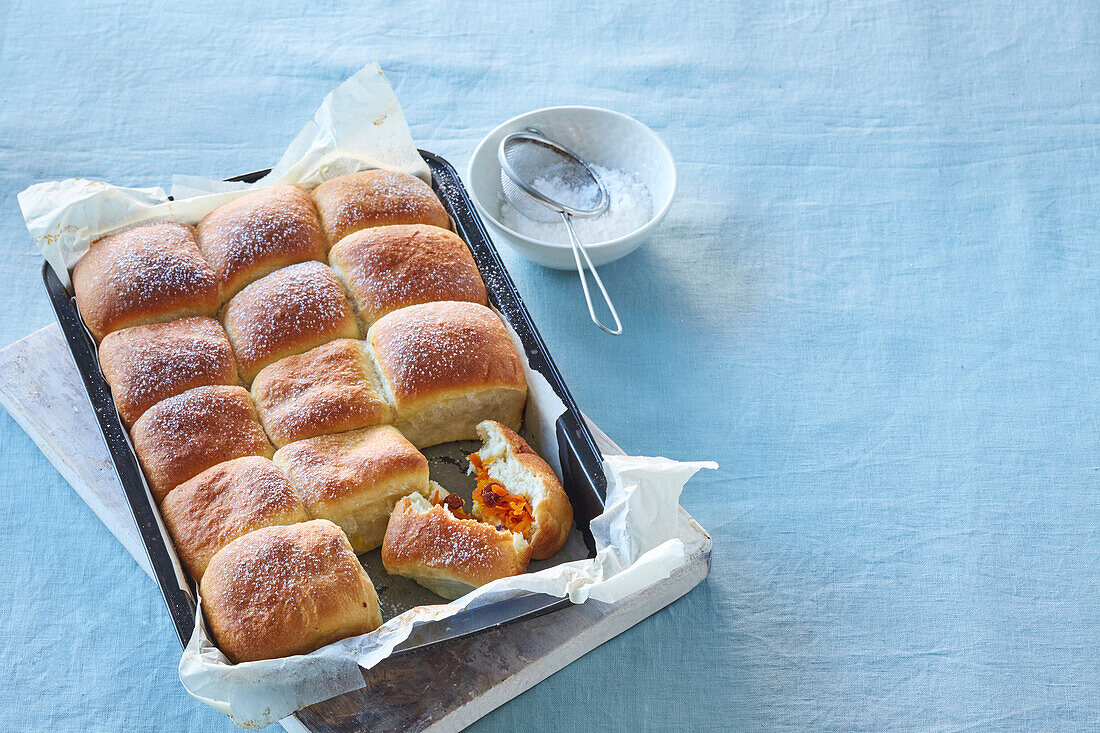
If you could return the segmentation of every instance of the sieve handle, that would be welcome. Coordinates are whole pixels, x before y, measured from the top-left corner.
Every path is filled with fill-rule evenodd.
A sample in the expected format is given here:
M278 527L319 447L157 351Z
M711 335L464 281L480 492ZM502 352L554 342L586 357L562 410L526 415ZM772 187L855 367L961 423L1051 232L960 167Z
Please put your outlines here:
M572 223L572 218L567 212L559 212L566 225L586 301L591 319L601 330L612 335L618 335L622 333L623 328L616 310L586 250L575 233ZM592 275L615 322L615 329L611 329L602 322L596 314L589 288L584 267L581 260L582 255L587 266Z

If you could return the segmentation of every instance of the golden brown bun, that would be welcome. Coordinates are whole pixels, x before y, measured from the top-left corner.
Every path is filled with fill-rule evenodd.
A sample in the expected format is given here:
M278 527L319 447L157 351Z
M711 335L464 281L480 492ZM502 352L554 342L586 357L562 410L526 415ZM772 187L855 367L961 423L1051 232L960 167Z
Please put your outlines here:
M129 428L151 405L194 387L219 384L238 385L237 371L229 341L221 325L214 318L192 317L166 323L138 326L113 332L104 337L98 351L101 369L112 390L112 395L123 422Z
M286 473L312 516L331 520L345 530L357 554L379 547L384 536L389 515L398 499L412 492L426 490L428 483L428 460L392 426L379 426L340 434L313 438L289 444L276 452L274 460Z
M278 270L250 284L233 297L222 310L221 319L231 341L237 361L239 374L246 384L250 383L261 369L283 358L303 352L337 338L359 338L359 328L339 282L332 270L319 262L304 262Z
M492 419L514 428L519 427L526 398L526 383L521 359L498 316L487 307L473 303L441 302L411 306L392 312L375 323L369 330L368 341L396 412L396 425L418 448L451 441L477 439L476 425L483 420Z
M531 544L533 559L544 559L552 556L564 545L573 522L573 511L568 498L552 468L530 446L523 438L507 427L495 421L484 421L477 426L478 433L485 444L478 454L490 477L499 480L509 492L523 496L531 506L534 522L525 537ZM475 502L474 513L480 520L478 506Z
M132 442L154 497L158 503L175 487L211 467L234 458L253 455L272 457L273 450L258 421L258 416L247 391L239 386L206 386L192 389L159 402L144 413L134 424L131 434Z
M293 524L310 520L303 504L283 472L268 457L248 456L220 463L178 486L165 497L161 505L163 519L174 541L181 560L194 579L200 580L214 554L234 539L262 527Z
M429 185L412 175L384 170L369 170L333 178L319 185L312 193L321 219L323 230L331 246L350 233L365 228L397 224L427 224L450 229L450 219Z
M308 653L337 640L370 632L382 625L374 586L353 552L344 533L329 521L316 520L292 525L266 527L247 534L229 543L213 557L199 586L203 610L209 628L221 651L234 663Z
M385 226L362 230L344 237L329 253L329 262L342 280L363 323L369 325L391 311L411 305L436 301L466 301L487 305L486 290L475 262L467 246L459 236L448 230L426 224Z
M295 441L391 422L391 412L366 351L364 342L347 339L338 339L301 354L283 359L263 369L252 383L251 391L264 427L275 446L281 447Z
M248 193L215 209L200 221L196 228L198 246L218 277L220 303L224 303L248 284L282 267L310 260L325 260L326 247L315 206L310 195L297 186L278 186Z
M198 250L192 227L173 223L160 223L135 227L96 240L76 264L73 274L73 285L80 315L98 342L109 332L128 327L163 322L194 315L214 316L218 308L216 275Z
M382 548L382 559L387 572L411 578L444 598L451 599L457 598L474 588L494 580L523 573L531 556L531 547L521 536L472 519L459 519L441 505L432 506L420 493L401 498L391 515Z

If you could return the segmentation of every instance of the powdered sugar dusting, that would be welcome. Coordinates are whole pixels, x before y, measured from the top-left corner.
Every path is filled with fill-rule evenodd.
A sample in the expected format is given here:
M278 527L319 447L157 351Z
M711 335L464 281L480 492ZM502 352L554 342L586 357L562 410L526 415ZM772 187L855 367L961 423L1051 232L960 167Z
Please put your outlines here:
M645 225L653 216L652 197L648 188L636 175L622 170L593 165L609 194L610 202L606 212L594 217L574 217L572 223L579 238L588 245L611 240L629 234ZM540 241L565 244L569 242L567 230L561 221L540 222L530 219L519 212L501 195L500 215L502 224L514 231ZM546 196L561 203L579 208L587 208L592 206L583 189L577 188L559 174L555 175L551 170L546 176L532 180L532 185Z
M74 273L74 284L79 311L99 338L113 330L145 322L161 320L168 314L185 315L211 314L216 307L216 276L199 251L190 227L172 222L140 226L99 239L78 263Z
M224 469L209 486L210 502L205 508L205 514L225 517L221 526L234 530L243 529L253 518L266 516L298 507L304 508L285 474L267 458L255 456L236 459L223 465ZM199 476L191 481L197 481L203 477Z
M109 268L108 282L114 287L117 297L123 300L125 305L137 305L151 297L171 293L191 292L210 285L212 272L199 253L191 228L180 224L164 223L137 227L105 237L97 245L110 247L112 258Z
M433 301L467 301L486 304L486 291L477 267L465 243L453 232L429 225L396 225L368 229L349 235L333 248L329 260L339 268L363 319L369 323L398 308Z
M486 307L469 303L443 302L413 306L390 313L371 328L370 343L396 399L408 398L421 389L430 390L444 386L458 388L464 385L479 385L491 381L510 382L518 386L523 386L522 365L511 341L497 316Z
M383 552L387 565L397 567L405 563L413 563L437 569L448 569L461 576L464 581L479 585L505 574L520 571L527 561L522 556L527 544L507 530L498 530L474 519L458 519L440 504L425 508L427 502L406 499L394 510L406 514L402 521L392 520ZM505 556L504 547L514 549L519 556L514 561L522 564L518 568Z
M256 370L288 348L297 353L340 336L358 335L354 317L337 278L329 268L317 262L306 262L284 268L264 277L245 288L227 304L224 314L224 324L232 342L238 360L246 370Z
M257 420L247 391L237 386L206 386L192 389L159 402L138 419L132 431L135 448L158 500L178 485L210 467L227 460L248 455L270 455L271 447Z
M223 287L233 278L248 272L261 272L272 263L300 262L322 256L324 249L319 222L311 198L298 187L284 186L254 192L216 209L200 222L196 231L199 247L216 272Z
M283 472L265 457L244 457L225 462L207 470L171 491L162 504L162 513L173 537L181 551L181 557L195 577L201 577L208 561L221 547L243 534L263 526L301 522L309 519L304 507Z
M170 437L174 441L186 440L192 436L199 439L206 437L201 429L213 424L223 424L233 416L250 413L247 392L239 387L197 387L158 403L157 409L147 413L143 422L148 431Z
M211 318L195 317L164 324L141 326L114 332L105 338L100 349L101 364L123 418L130 424L155 403L194 387L217 384L235 384L235 370L231 348L225 333L219 323Z
M352 232L368 227L390 224L404 224L423 223L447 227L449 219L435 194L425 182L411 175L391 171L371 170L348 175L326 181L314 191L314 196L326 235L332 245Z
M158 250L127 249L119 252L114 259L107 280L115 297L119 310L133 309L154 302L171 295L190 295L211 285L210 271L190 257L183 256L178 252Z
M295 614L312 614L319 594L333 593L340 595L351 593L361 582L361 567L339 529L322 519L294 525L264 528L248 534L230 544L217 568L220 581L218 603L237 609L255 608L260 617L268 617L277 608L282 620L291 621ZM246 612L240 618L247 623L250 619Z
M324 434L359 428L386 422L389 417L389 407L375 384L372 371L365 361L362 342L340 339L316 348L301 355L289 357L266 368L255 380L252 391L263 422L270 435L280 444Z
M383 491L391 491L394 475L409 474L411 483L426 481L428 469L427 460L395 429L389 426L379 426L333 435L318 437L292 443L278 450L275 460L287 473L306 505L316 514L323 504L359 494L365 502L378 498Z

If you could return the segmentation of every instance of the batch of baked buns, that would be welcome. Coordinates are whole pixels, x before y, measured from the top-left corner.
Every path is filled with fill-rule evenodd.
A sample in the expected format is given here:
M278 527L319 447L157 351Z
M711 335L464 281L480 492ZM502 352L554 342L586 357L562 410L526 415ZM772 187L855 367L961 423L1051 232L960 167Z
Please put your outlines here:
M553 471L518 434L527 395L523 364L498 314L488 307L485 287L471 254L430 187L415 176L374 169L331 179L310 192L292 185L252 191L212 211L195 226L166 222L137 226L96 240L73 269L73 285L79 312L98 344L100 366L180 560L198 584L207 626L221 649L234 663L305 653L339 639L372 631L382 623L375 588L356 555L380 547L386 572L411 578L447 599L496 579L524 572L530 559L548 558L561 548L573 522L572 508ZM419 449L446 442L481 438L483 447L468 458L477 482L470 505L429 479L428 461Z

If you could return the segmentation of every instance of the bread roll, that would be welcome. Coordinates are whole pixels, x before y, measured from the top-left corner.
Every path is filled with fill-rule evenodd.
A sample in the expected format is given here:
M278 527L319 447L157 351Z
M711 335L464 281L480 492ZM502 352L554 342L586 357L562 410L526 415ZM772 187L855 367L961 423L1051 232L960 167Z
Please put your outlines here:
M387 423L391 420L391 412L363 341L338 339L301 354L283 359L264 368L253 381L251 391L263 425L273 443L278 447L303 439Z
M163 322L194 315L214 316L218 308L216 275L199 251L192 227L173 223L158 223L131 228L96 240L76 265L73 272L73 284L79 312L97 342L109 332L128 327Z
M332 520L346 532L357 554L379 547L384 536L389 515L399 498L413 492L426 490L428 483L428 461L393 426L379 426L340 434L313 438L289 444L276 452L274 460L286 473L312 516Z
M498 316L485 306L472 303L440 302L412 306L392 312L375 323L369 330L368 340L395 412L397 428L418 447L477 438L476 425L483 420L492 419L513 428L519 427L526 398L526 383L521 359Z
M569 500L552 468L515 432L495 421L485 421L477 425L477 432L485 444L479 452L471 455L471 472L477 476L477 485L472 498L471 514L477 519L522 533L531 545L532 559L544 559L553 555L564 545L573 522L573 512Z
M523 573L530 559L531 548L521 534L499 529L473 519L459 519L442 502L434 504L417 492L402 498L396 505L390 518L382 548L382 561L388 573L408 577L444 598L452 600L490 581ZM448 493L435 486L437 494L445 497Z
M247 534L227 544L212 558L200 584L202 608L209 628L221 651L233 662L238 663L307 653L344 638L367 633L382 625L377 596L372 583L340 528L324 519L290 525L266 527Z
M239 457L255 455L271 457L274 452L258 421L258 416L247 391L239 386L206 386L192 389L162 401L147 410L134 424L131 434L132 442L154 497L158 503L175 487L216 464Z
M359 338L359 328L339 282L331 269L319 262L304 262L278 270L250 284L233 297L223 309L221 318L233 346L241 378L247 384L266 366L288 356L298 354L337 338Z
M192 317L166 323L138 326L113 332L104 337L99 348L100 367L111 388L113 398L123 422L128 429L151 405L194 387L220 384L238 385L237 371L229 341L222 327L216 320L206 317Z
M451 231L430 225L416 224L377 227L358 231L343 238L329 253L329 262L341 279L362 322L368 326L387 313L406 306L436 301L466 301L487 305L485 286L469 249L460 237Z
M333 178L319 185L312 193L321 219L323 230L331 246L350 233L365 228L397 224L427 224L450 229L450 220L442 205L428 184L416 177L405 173L381 170L369 170Z
M196 228L198 246L217 276L220 302L224 303L249 283L282 267L310 260L325 260L326 248L315 206L310 195L297 186L278 186L254 191L216 208L200 221Z
M200 580L214 554L234 539L262 527L293 524L310 520L305 507L283 472L267 457L249 456L226 461L206 470L178 486L165 497L161 505L162 517L173 539L181 560L194 579Z

